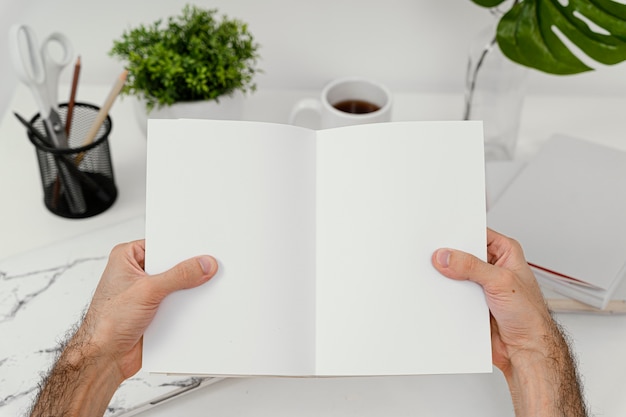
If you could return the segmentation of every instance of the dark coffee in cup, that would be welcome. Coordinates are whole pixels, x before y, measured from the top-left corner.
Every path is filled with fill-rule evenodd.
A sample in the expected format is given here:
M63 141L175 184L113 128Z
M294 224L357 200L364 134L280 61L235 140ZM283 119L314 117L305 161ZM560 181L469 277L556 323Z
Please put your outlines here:
M297 124L296 120L301 113L310 112L319 116L319 122L315 128L324 129L368 123L390 122L391 118L392 98L391 94L385 86L367 79L355 77L347 77L333 80L325 86L321 92L319 99L311 98L306 98L297 102L292 110L289 119L289 124ZM313 127L308 124L303 127Z
M333 107L339 110L347 113L356 114L365 114L375 112L381 108L377 105L367 101L355 99L348 99L333 104Z

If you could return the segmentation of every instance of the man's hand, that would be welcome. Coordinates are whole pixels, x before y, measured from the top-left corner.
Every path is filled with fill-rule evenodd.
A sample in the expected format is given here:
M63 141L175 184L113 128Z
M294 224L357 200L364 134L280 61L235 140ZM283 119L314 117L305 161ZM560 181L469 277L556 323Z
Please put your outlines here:
M144 272L145 244L143 240L116 246L112 251L109 260L93 298L83 324L87 334L94 344L102 349L102 354L109 356L113 364L118 365L122 379L129 378L141 368L141 345L143 333L152 320L162 300L174 291L196 287L208 281L217 271L217 262L212 257L204 256L190 259L159 275L149 276Z
M201 256L184 261L164 273L150 276L144 272L145 249L144 240L116 246L112 251L108 262L84 319L74 336L68 341L61 355L45 381L30 416L57 416L102 415L119 384L136 373L141 367L142 336L145 330L152 320L162 300L168 295L178 290L196 287L208 281L217 272L217 262L211 256Z
M524 257L522 249L517 242L488 229L487 234L488 262L484 262L469 254L451 249L438 249L432 256L433 266L445 276L453 279L474 281L483 287L491 317L493 362L504 374L509 385L518 417L534 415L581 417L586 414L574 363L564 337L549 311L537 282Z
M494 364L506 374L511 366L511 360L517 353L532 349L543 351L543 336L550 334L553 330L554 324L537 282L525 259L520 245L516 242L488 229L487 242L488 264L469 254L451 249L440 249L433 254L433 265L444 275L452 279L474 281L483 287L491 314L493 357Z

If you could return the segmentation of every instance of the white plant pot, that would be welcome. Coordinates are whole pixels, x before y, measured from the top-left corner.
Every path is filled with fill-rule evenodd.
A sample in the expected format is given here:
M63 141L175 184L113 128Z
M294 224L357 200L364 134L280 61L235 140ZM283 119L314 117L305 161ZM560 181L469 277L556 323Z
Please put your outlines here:
M207 119L230 120L241 120L243 115L244 94L240 92L236 92L231 96L220 97L219 101L211 100L198 101L178 102L170 106L156 107L148 114L146 108L145 101L136 99L134 100L136 117L138 123L145 136L147 133L147 119Z

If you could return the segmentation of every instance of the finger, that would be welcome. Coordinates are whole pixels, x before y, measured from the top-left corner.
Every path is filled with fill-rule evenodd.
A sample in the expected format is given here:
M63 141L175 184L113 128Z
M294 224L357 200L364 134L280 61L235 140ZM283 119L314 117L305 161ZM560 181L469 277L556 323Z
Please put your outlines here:
M506 236L488 227L487 230L487 241L489 242L494 240L498 238L507 238Z
M141 239L143 240L138 240L131 242L133 249L134 254L134 258L140 268L143 269L145 268L145 239Z
M216 274L218 267L217 261L212 256L200 256L183 261L167 271L152 277L154 285L156 285L164 297L178 290L193 288L198 286L206 282Z
M508 269L512 269L516 270L527 266L523 250L520 244L515 240L492 230L488 228L487 239L487 253L488 259L491 264L504 267Z
M107 265L113 268L118 267L116 268L122 267L127 270L129 267L133 267L134 272L143 273L144 269L145 253L145 240L136 240L131 242L117 244L112 249L109 255L109 260Z
M494 279L498 277L499 269L491 265L470 254L461 251L445 248L436 250L433 254L432 259L433 266L446 277L458 280L469 280L484 286Z

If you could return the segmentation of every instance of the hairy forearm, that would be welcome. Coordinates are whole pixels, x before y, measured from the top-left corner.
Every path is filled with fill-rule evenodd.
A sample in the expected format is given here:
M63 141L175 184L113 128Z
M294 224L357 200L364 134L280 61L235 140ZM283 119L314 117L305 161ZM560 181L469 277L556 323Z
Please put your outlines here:
M553 323L541 342L542 350L518 353L512 360L510 370L505 373L510 389L517 417L541 416L586 417L587 413L574 360L569 349L568 343L557 325Z
M39 393L31 412L30 417L43 417L102 416L114 393L122 380L118 369L110 364L106 357L100 355L98 347L92 344L80 328L68 342L59 358L47 377L42 382Z

